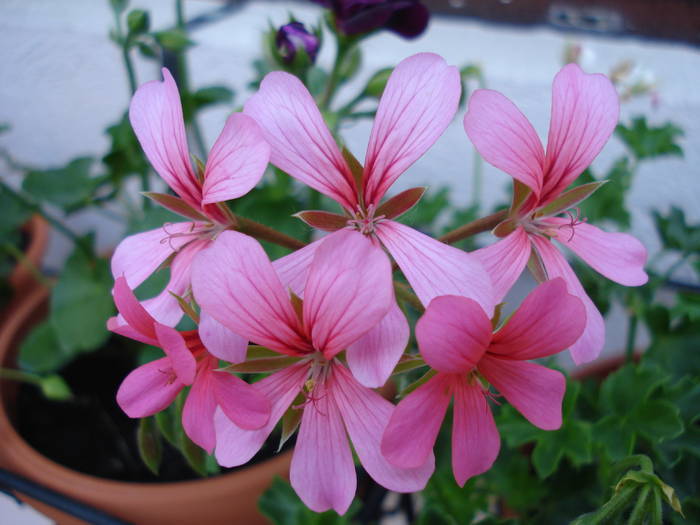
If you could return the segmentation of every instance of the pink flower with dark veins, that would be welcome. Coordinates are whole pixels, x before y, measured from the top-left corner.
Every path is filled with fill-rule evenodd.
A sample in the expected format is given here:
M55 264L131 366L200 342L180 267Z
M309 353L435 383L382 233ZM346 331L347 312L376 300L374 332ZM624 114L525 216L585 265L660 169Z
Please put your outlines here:
M124 379L117 393L117 402L125 413L132 418L148 417L168 407L184 387L191 385L182 413L183 428L190 439L209 453L213 452L215 441L214 414L218 406L224 417L229 418L242 428L259 429L268 422L270 415L270 401L255 388L236 376L219 370L219 360L207 351L201 340L197 331L180 332L155 320L138 301L124 278L120 277L115 282L114 297L118 310L125 323L112 318L108 321L108 328L114 332L150 345L162 348L167 356L136 368Z
M593 192L601 183L580 186L565 192L566 188L586 169L601 150L616 126L619 114L619 104L614 85L602 74L585 74L576 64L568 64L556 75L553 85L551 118L546 153L532 126L515 105L500 93L490 90L476 90L470 99L464 125L467 134L485 160L513 177L515 181L513 202L507 219L495 228L495 234L506 238L475 253L491 275L494 284L496 300L500 300L515 282L530 258L538 279L561 277L567 282L569 292L579 297L585 305L588 323L581 337L571 348L572 359L578 364L596 359L604 345L605 331L603 319L564 257L550 241L555 240L571 249L594 269L615 282L628 286L638 286L647 282L648 277L643 268L647 257L646 249L636 238L624 233L607 233L587 223L574 206ZM573 208L568 217L556 217Z
M261 447L285 412L302 410L290 473L291 484L307 506L317 512L333 509L342 515L348 508L356 491L356 474L348 436L362 465L373 479L390 490L411 492L423 489L434 468L434 457L429 453L421 463L409 468L399 468L388 463L380 453L380 438L393 409L391 403L357 381L338 356L344 349L349 357L356 344L384 318L394 302L390 263L376 241L369 241L358 231L344 230L334 235L315 250L303 289L304 300L286 290L259 243L252 238L235 231L223 232L217 240L199 254L193 266L192 281L194 295L201 308L230 330L282 355L260 360L268 363L266 370L278 371L252 385L272 402L271 418L261 430L246 430L230 420L221 409L216 414L216 458L221 465L231 467L247 463Z
M187 217L190 221L167 224L160 228L126 237L117 247L112 260L112 272L115 279L124 275L130 288L135 289L170 258L170 281L163 292L156 297L142 302L147 311L162 323L175 326L183 314L171 292L179 296L185 295L190 285L190 264L196 252L203 248L219 233L232 225L233 217L219 203L245 195L258 183L266 168L269 158L269 147L253 119L241 113L232 113L210 152L203 170L193 168L187 143L181 103L176 83L168 70L163 68L163 81L151 81L139 87L130 103L129 116L134 131L150 163L159 175L178 196L159 194L150 194L154 200L174 212Z
M433 299L416 326L416 336L421 354L436 373L399 403L392 415L382 439L382 453L394 465L407 468L420 464L431 455L439 430L449 404L453 399L452 460L454 477L461 487L472 476L483 473L491 467L499 452L500 438L487 400L494 396L484 384L484 380L492 385L535 426L547 430L559 429L562 422L561 407L565 389L565 378L561 373L527 361L551 355L566 348L580 336L585 324L585 310L580 300L567 293L564 279L557 278L539 285L501 329L492 334L491 320L474 300L457 296L443 296Z
M403 60L391 74L379 104L369 141L364 168L349 154L341 154L310 93L296 77L283 72L272 72L265 77L258 92L246 103L244 112L256 119L271 147L271 163L302 182L337 201L343 209L343 215L321 211L305 211L297 215L309 225L331 232L348 229L356 230L363 234L367 242L378 240L393 257L423 304L428 304L433 297L446 294L462 295L474 298L491 313L494 305L490 279L476 258L393 220L411 208L422 196L424 187L407 190L381 204L382 199L395 180L430 148L448 126L456 111L461 89L459 71L436 54L422 53ZM361 366L349 358L347 362L360 382L371 387L382 386L406 347L409 334L408 324L395 303L388 315L362 343L371 366ZM337 232L275 262L275 268L285 284L300 296L314 252Z

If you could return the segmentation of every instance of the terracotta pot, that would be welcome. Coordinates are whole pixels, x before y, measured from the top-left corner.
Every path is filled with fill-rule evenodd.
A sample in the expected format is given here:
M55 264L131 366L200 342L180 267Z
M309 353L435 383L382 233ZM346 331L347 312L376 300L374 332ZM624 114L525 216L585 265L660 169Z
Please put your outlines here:
M28 243L24 252L26 257L35 267L39 268L44 254L48 239L49 229L47 222L40 215L33 215L25 224L21 230L28 236ZM28 287L37 284L34 275L22 264L18 263L9 277L9 281L15 295L19 295Z
M122 482L102 479L77 472L53 462L29 446L14 429L8 416L8 409L14 407L13 384L5 382L0 385L0 466L56 491L131 523L149 525L167 523L171 525L265 524L269 522L257 510L258 497L267 489L276 474L287 478L291 456L290 452L241 470L202 480L155 484ZM12 366L18 344L31 326L44 317L48 292L45 288L37 286L26 294L9 315L0 330L0 363L4 366ZM18 494L23 499L61 525L75 525L83 522L54 509Z

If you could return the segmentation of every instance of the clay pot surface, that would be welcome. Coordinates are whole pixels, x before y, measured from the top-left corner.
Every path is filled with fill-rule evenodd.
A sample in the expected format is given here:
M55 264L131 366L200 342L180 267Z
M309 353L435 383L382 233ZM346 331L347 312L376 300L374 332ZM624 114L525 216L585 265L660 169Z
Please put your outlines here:
M260 496L270 485L275 474L287 478L292 452L283 453L271 459L237 471L206 479L166 483L130 483L103 479L77 472L52 461L30 447L15 430L8 414L14 407L13 383L4 381L0 386L0 466L47 487L130 523L147 525L238 524L252 525L269 523L259 512L256 504ZM25 294L9 313L0 330L0 363L4 366L13 366L18 343L31 327L45 316L48 289L36 286ZM73 525L84 522L19 494L18 496L61 525Z

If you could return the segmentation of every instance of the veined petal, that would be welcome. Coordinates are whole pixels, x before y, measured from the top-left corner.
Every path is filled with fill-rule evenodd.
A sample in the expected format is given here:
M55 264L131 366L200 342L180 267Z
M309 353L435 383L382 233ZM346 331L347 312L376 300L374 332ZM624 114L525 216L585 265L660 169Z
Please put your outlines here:
M387 313L394 299L390 261L381 248L368 237L356 231L341 230L324 240L314 255L304 292L303 316L305 329L309 332L315 349L322 351L326 357L330 358L356 341L381 321Z
M379 388L385 384L405 350L410 336L410 330L407 320L394 300L388 312L378 324L358 340L347 347L346 357L347 363L355 378L363 385L370 388Z
M494 421L493 416L481 388L477 383L468 383L461 381L454 385L454 399L452 441L452 463L454 476L459 486L464 486L467 480L490 469L498 455L500 447L500 437Z
M191 267L193 260L197 253L208 245L211 241L202 239L192 241L180 250L170 264L170 279L164 290L155 297L142 301L143 306L158 322L170 326L174 326L182 319L183 312L177 300L173 294L183 297L190 288L191 278Z
M194 237L185 235L196 227L196 223L190 222L172 223L149 231L128 236L118 244L111 261L111 268L114 279L124 276L132 289L136 288L154 272L169 257L191 241Z
M390 463L399 467L408 468L420 467L429 457L434 447L440 427L444 418L452 396L452 383L455 377L447 374L438 374L406 396L394 409L381 441L381 451L383 455Z
M150 345L157 345L157 342L152 338L147 336L136 330L127 324L123 317L120 315L118 316L114 316L108 319L107 324L107 329L112 332L137 341Z
M568 292L579 298L583 303L586 313L586 326L582 335L575 343L570 346L570 353L576 365L591 361L599 355L603 347L605 339L605 327L603 319L599 311L585 292L580 282L564 257L551 242L538 236L531 236L531 240L545 267L549 280L560 276L566 281Z
M449 125L456 112L461 90L460 76L456 67L448 65L441 56L431 53L419 53L403 60L396 67L389 78L379 104L370 137L365 162L363 181L365 203L377 205L387 190L400 175L429 149Z
M571 221L563 218L550 218L546 220L556 227L556 240L568 247L594 269L606 277L620 284L627 286L639 286L645 284L648 280L648 276L644 270L647 258L647 251L643 244L633 236L623 233L611 233L605 232L594 226L586 223L578 223L571 226Z
M319 383L313 391L314 400L305 406L290 468L290 483L305 504L313 511L320 512L333 509L341 515L346 512L354 496L356 488L356 475L352 456L338 408L327 392L324 383Z
M139 418L151 416L169 406L184 386L176 377L168 358L162 358L141 366L129 373L120 386L116 396L117 402L124 412L131 418Z
M534 425L545 430L551 430L558 429L562 422L562 402L566 386L566 381L563 375L559 372L534 363L486 355L479 364L479 370L490 383L519 411Z
M527 235L522 227L518 227L506 237L486 247L477 250L471 253L477 257L492 280L496 303L501 302L507 293L518 279L527 263L531 252L531 246Z
M290 366L253 384L256 389L271 401L270 416L266 425L258 430L244 430L233 423L224 413L221 408L217 409L214 417L217 438L216 451L216 458L219 464L226 467L238 466L246 463L256 454L285 412L299 393L308 374L309 368L307 362Z
M334 365L327 381L333 381L329 389L340 411L347 431L362 465L372 478L386 488L399 492L415 492L424 488L434 469L434 457L431 452L423 464L415 468L405 469L394 466L385 459L380 450L381 439L394 407L391 403L374 391L360 385L342 365Z
M545 178L540 203L545 204L556 198L576 178L587 168L602 149L614 130L619 118L619 102L615 88L610 80L602 74L585 74L578 65L572 63L561 69L553 81L551 119L547 145Z
M164 351L170 360L170 364L178 379L182 383L186 385L191 385L195 379L196 369L196 360L187 346L181 334L173 328L157 323L155 323L155 330L159 345Z
M127 325L140 334L145 337L148 344L156 344L155 321L137 299L128 285L125 277L118 277L115 281L115 285L113 291L113 297L117 308L121 317ZM118 320L111 322L113 331L121 324Z
M461 295L476 300L490 317L493 313L495 302L491 280L478 259L471 254L445 244L402 224L392 221L382 221L376 228L377 236L392 255L408 280L416 294L425 306L434 298L441 295Z
M267 397L258 389L244 381L239 377L226 372L213 370L211 373L215 397L224 414L235 424L242 429L251 430L258 430L267 424L270 418L271 404Z
M449 295L437 297L431 301L424 314L417 322L415 332L421 354L427 363L434 369L447 373L467 372L475 367L488 348L492 335L492 327L490 321L479 304L471 299L459 296Z
M510 359L527 360L545 357L564 350L577 341L583 332L586 324L586 313L582 302L576 297L568 293L566 283L562 278L558 277L541 284L529 294L518 309L501 329L494 334L492 343L487 351L491 354L499 354Z
M248 340L234 333L217 321L203 310L200 314L200 320L198 331L201 340L208 352L220 359L236 364L245 361L247 350Z
M216 441L214 422L214 416L216 408L216 402L212 380L212 368L215 364L212 359L207 358L199 363L197 376L189 392L182 411L182 425L188 437L197 445L211 454L214 449Z
M468 110L464 118L464 127L467 134L481 156L490 164L507 173L527 186L536 194L540 193L543 182L543 169L545 156L540 139L531 124L518 108L507 98L497 91L480 89L471 94L468 104Z
M162 68L163 81L151 81L140 86L132 98L129 109L129 117L135 133L151 165L172 189L189 204L196 209L200 208L201 194L196 177L191 167L181 104L177 86L171 74L166 68Z
M234 231L225 231L207 248L200 253L193 263L192 284L195 297L202 309L231 331L256 343L284 353L295 354L309 349L308 344L301 338L298 319L291 305L289 298L264 251L258 242L252 238Z
M356 189L352 175L312 97L298 78L285 72L271 72L264 78L257 93L246 102L244 112L258 122L265 138L272 148L270 162L287 173L322 193L332 198L349 210L355 210L357 203Z
M203 204L209 204L228 200L240 197L248 193L260 180L267 166L270 155L270 147L264 138L261 130L257 123L250 117L241 113L233 113L228 119L220 135L209 153L206 165L203 189Z

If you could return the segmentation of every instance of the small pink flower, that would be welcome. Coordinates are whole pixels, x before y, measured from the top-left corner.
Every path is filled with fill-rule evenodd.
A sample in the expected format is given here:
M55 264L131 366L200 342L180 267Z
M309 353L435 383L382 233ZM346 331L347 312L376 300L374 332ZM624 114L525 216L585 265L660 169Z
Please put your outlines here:
M143 303L145 308L161 322L173 326L178 322L183 314L171 292L183 296L189 288L189 269L192 257L218 233L230 225L231 219L217 203L245 195L256 185L262 176L269 160L269 146L265 141L257 124L249 116L235 112L228 119L221 134L210 151L202 178L193 170L188 148L180 98L175 81L167 69L162 69L164 81L153 81L140 86L132 98L129 113L132 126L145 153L154 169L179 197L170 196L159 202L173 211L188 217L191 221L165 225L161 228L129 236L118 245L112 259L112 272L115 278L124 275L133 290L173 255L170 283L160 295Z
M382 198L397 178L428 150L450 123L456 111L461 90L458 70L436 54L422 53L403 60L395 69L389 79L378 107L367 150L364 169L356 166L355 174L337 146L309 92L297 78L284 72L272 72L265 77L258 92L246 103L244 112L256 119L271 147L271 163L302 182L337 201L343 209L343 215L324 212L303 212L298 215L311 224L327 231L351 229L361 232L368 239L378 239L394 258L422 302L427 305L433 297L444 294L455 294L473 297L491 313L494 305L490 279L475 257L392 220L414 205L422 194L422 189L407 190L381 205ZM398 307L393 306L389 316L368 338L371 347L364 343L368 358L375 357L376 361L362 371L350 361L353 372L363 384L374 387L383 384L403 352L408 340L408 326ZM300 295L314 253L323 242L337 233L333 234L275 262L275 268L285 284Z
M337 357L345 349L348 357L359 350L355 345L386 316L394 302L390 263L379 246L356 231L343 230L335 234L315 250L304 286L304 299L290 298L260 244L248 236L232 231L225 232L196 258L193 268L193 291L200 306L226 328L268 348L290 357L279 362L278 371L253 385L272 402L271 418L261 430L244 430L219 410L216 415L216 458L222 466L244 465L259 450L279 420L288 409L303 410L290 473L291 484L307 506L317 512L334 509L342 515L349 506L356 490L356 475L348 435L363 466L377 482L392 490L410 492L422 489L434 469L434 460L431 454L420 464L408 469L394 467L383 458L379 449L381 436L393 408L392 404L370 389L359 384ZM302 393L305 401L296 405L292 403Z
M399 402L382 437L381 452L395 466L410 468L422 463L431 453L450 401L454 398L454 415L452 435L452 463L455 478L461 487L468 479L489 469L498 455L501 441L486 399L494 396L483 383L483 378L492 385L533 424L547 431L561 427L561 405L565 389L565 377L560 373L526 361L551 355L566 348L580 336L585 324L585 311L581 301L566 292L566 282L559 278L538 285L503 327L493 334L490 319L474 300L457 296L442 296L434 299L416 325L416 337L424 360L438 373Z
M604 146L617 124L619 112L619 102L614 86L604 75L586 74L576 64L568 64L556 75L553 85L551 121L546 152L532 126L512 102L496 91L478 90L471 96L464 124L467 134L486 161L516 178L516 196L509 217L503 226L511 232L503 240L476 252L493 279L497 301L501 299L515 282L530 258L535 256L545 269L547 278L561 277L567 282L568 290L583 301L587 314L587 326L582 336L571 348L571 355L577 364L595 359L601 351L606 336L602 316L585 292L566 260L550 241L554 239L572 250L598 272L623 285L636 286L644 284L648 278L643 268L647 257L646 249L638 240L628 234L604 232L572 213L567 218L555 217L575 205L576 200L565 196L559 200L565 190L590 164Z
M210 354L202 343L197 331L180 332L153 319L138 301L124 278L116 279L114 290L115 303L126 324L118 322L116 318L109 319L108 328L114 332L163 349L167 357L150 362L135 369L124 379L117 393L117 402L129 417L136 418L151 416L169 406L184 386L192 385L183 409L182 420L183 428L192 441L210 453L214 450L215 441L214 414L218 406L224 415L242 428L259 429L268 422L270 415L270 401L251 385L234 375L216 370L219 366L217 358ZM247 341L240 339L239 343L244 354Z

